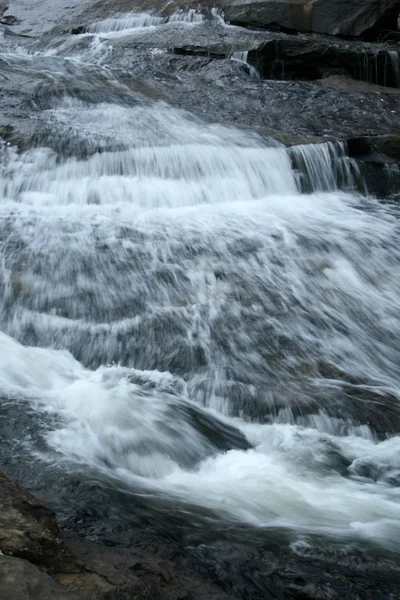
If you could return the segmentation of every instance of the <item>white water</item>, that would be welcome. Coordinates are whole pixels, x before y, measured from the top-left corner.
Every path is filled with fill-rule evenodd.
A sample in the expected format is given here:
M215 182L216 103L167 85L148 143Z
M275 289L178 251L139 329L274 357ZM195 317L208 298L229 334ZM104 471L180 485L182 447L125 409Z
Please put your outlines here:
M11 148L3 148L0 188L0 282L3 290L0 312L0 397L18 407L28 400L37 413L56 417L50 429L43 428L51 460L67 459L74 470L87 464L130 485L133 492L154 494L192 508L207 508L216 516L261 527L290 529L295 537L315 533L337 538L373 541L387 550L400 551L400 438L379 439L373 429L389 405L399 401L400 271L399 219L393 208L355 194L352 166L341 145L298 147L290 151L239 130L205 123L161 103L139 102L132 107L63 99L42 114L43 122L57 137L84 141L101 139L123 149L94 154L86 160L64 159L45 147L17 155ZM341 374L350 377L358 400L344 395ZM311 193L301 194L303 183L293 164L301 170ZM320 375L320 361L334 369L330 377ZM25 68L35 68L33 57L19 57ZM235 428L254 446L247 450Z

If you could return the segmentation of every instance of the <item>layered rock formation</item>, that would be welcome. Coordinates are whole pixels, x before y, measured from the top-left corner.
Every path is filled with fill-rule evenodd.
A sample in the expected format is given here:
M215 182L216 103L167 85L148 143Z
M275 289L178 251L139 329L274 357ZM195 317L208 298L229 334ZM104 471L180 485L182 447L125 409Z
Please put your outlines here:
M326 34L357 37L368 32L377 32L384 29L397 29L397 23L400 7L400 1L394 0L277 0L245 2L235 0L226 6L225 15L232 22L257 27L266 27L277 26L292 30L309 31Z

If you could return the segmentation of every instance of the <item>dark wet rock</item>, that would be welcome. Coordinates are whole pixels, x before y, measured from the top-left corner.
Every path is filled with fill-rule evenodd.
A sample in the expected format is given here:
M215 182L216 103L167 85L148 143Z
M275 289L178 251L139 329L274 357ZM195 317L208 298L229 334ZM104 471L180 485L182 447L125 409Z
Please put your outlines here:
M397 30L397 19L400 9L400 2L396 0L262 0L250 2L244 2L240 0L235 0L224 8L225 16L233 23L258 27L264 27L279 26L287 29L356 37L370 30L381 31L385 29Z
M383 86L399 87L399 76L396 62L391 57L397 54L397 46L337 40L321 36L300 35L296 36L277 34L260 47L249 52L248 60L258 71L264 79L299 80L307 80L311 81L338 74L345 74L361 80Z
M357 158L362 158L366 161L387 164L400 164L400 127L398 134L392 134L373 136L368 136L356 138L350 138L348 141L348 151L350 156Z

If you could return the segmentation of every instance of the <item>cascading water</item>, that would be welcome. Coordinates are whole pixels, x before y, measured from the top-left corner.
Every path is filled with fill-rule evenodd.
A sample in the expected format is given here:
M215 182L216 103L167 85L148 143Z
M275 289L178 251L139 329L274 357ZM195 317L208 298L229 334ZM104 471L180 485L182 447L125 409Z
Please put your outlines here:
M151 15L147 13L134 13L108 19L94 23L87 27L87 33L104 34L109 34L118 35L118 33L126 34L127 31L134 29L156 26L168 23L180 22L183 23L201 23L203 20L203 15L193 9L188 11L179 10L168 17L162 17L155 15Z
M398 52L394 50L389 50L372 53L370 52L360 52L359 65L358 71L354 74L360 79L372 83L387 86L400 88L400 61Z
M0 388L2 416L17 429L29 407L37 432L22 435L25 454L81 474L87 466L119 486L122 482L135 494L155 498L189 514L205 509L215 518L289 532L294 549L313 546L316 535L350 544L371 543L387 552L400 553L400 440L396 426L399 417L400 235L398 215L392 207L356 193L355 170L340 144L302 146L289 150L249 133L203 122L189 114L125 92L125 104L55 96L42 116L43 125L60 144L59 153L44 147L19 153L3 147L0 187L0 330ZM10 51L9 68L46 71L54 86L58 78L75 77L77 86L88 82L88 66L54 55L18 55ZM102 140L102 150L82 159L62 154L70 139L77 145ZM93 79L105 78L112 99L117 84L98 66ZM121 31L108 21L109 32Z

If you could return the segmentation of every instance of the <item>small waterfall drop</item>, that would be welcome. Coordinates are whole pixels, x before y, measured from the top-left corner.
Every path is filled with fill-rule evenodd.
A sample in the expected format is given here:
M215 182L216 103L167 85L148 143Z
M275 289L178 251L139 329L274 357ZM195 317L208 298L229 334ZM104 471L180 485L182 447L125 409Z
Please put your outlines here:
M253 78L260 79L260 75L256 68L250 64L249 65L248 59L249 51L236 51L231 55L231 59L234 60L241 62L247 65L248 69L249 69L249 73Z
M288 152L292 159L294 168L297 170L298 174L299 189L304 193L309 193L315 191L333 191L341 189L350 190L355 190L361 184L357 166L355 162L347 156L345 144L340 142L329 142L322 144L314 144L293 146Z
M354 74L358 79L377 85L400 88L400 64L399 53L394 50L383 50L372 53L371 51L361 52L359 56L359 64L358 68Z

